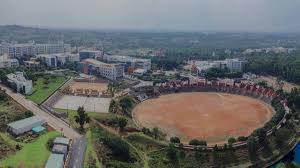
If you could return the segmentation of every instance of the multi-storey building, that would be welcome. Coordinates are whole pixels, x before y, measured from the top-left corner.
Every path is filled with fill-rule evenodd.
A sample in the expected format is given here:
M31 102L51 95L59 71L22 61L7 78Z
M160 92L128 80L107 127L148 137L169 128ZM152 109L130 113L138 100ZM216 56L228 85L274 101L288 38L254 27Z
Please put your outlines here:
M19 65L19 63L17 59L12 59L7 56L9 55L3 55L1 56L0 57L0 68L9 68L13 67L11 68L18 67Z
M79 55L80 61L82 60L91 58L94 59L98 57L101 57L103 54L103 52L98 50L83 50L79 52Z
M193 61L192 66L192 71L196 73L203 73L209 69L214 68L223 69L227 68L231 71L229 72L240 72L244 69L243 68L244 61L237 59L224 59L226 60L210 61Z
M122 64L110 64L98 61L94 59L85 59L80 63L81 69L82 72L86 74L93 75L99 75L103 77L111 80L115 80L118 78L124 77L123 76L124 72L124 68Z
M79 62L79 54L64 53L61 53L57 54L43 54L37 55L37 58L40 58L42 62L46 64L48 66L52 66L54 67L63 65L67 63L68 62Z
M136 58L128 56L109 55L108 55L104 55L102 58L102 60L106 62L123 63L125 67L126 70L128 67L132 67L136 69L141 69L150 70L151 68L151 59L144 59Z
M7 54L11 57L15 58L19 58L27 56L32 56L40 54L50 54L59 53L70 52L71 49L70 44L59 43L55 44L38 44L32 43L18 44L2 43L0 46L0 54Z
M23 93L28 94L32 93L32 80L26 80L26 78L24 76L23 72L17 72L14 74L12 73L7 75L8 81L12 87L14 85L16 87L16 91L18 92L22 92Z

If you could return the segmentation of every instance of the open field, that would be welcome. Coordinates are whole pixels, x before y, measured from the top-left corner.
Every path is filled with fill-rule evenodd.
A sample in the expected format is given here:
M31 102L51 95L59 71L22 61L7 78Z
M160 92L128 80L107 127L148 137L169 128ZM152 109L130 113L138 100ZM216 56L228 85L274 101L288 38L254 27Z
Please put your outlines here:
M41 78L36 81L33 88L33 92L31 95L27 96L27 98L38 104L40 104L46 99L53 93L65 82L66 78L62 77L55 77L57 78L52 78L48 81L51 81L47 85L44 83L45 79Z
M37 140L31 143L26 144L22 143L19 143L23 146L21 150L19 151L14 155L9 156L5 159L0 161L0 167L22 167L26 168L33 167L43 167L47 160L50 154L50 152L47 148L47 143L49 139L54 138L60 135L61 134L55 131L53 131L44 134L40 136Z
M80 96L64 95L55 103L53 107L59 109L65 109L76 110L79 108L77 107L83 106L86 111L91 112L102 112L106 113L108 112L111 99L112 98L104 98L90 97Z
M88 82L76 82L74 81L69 85L72 90L83 89L97 90L99 92L106 91L107 89L108 83L102 82L104 83L96 82L98 83Z
M133 111L133 116L135 120L140 126L152 128L157 127L166 133L167 133L167 137L176 136L180 137L183 142L187 142L194 138L202 139L208 141L208 143L222 143L226 141L231 137L246 136L252 133L253 130L263 126L266 122L270 120L273 114L273 109L268 105L261 101L251 98L243 96L221 93L196 92L194 93L183 93L163 95L158 98L147 100L136 106Z

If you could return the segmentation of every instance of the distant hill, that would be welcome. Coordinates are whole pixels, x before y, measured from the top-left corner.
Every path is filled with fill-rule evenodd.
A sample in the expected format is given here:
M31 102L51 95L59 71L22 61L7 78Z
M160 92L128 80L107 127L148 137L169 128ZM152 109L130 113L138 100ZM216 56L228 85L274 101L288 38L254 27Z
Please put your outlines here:
M8 25L6 26L0 26L0 40L4 40L8 42L15 41L23 43L33 40L38 43L63 41L74 46L99 47L103 46L109 50L112 49L124 49L147 48L163 48L180 49L184 50L189 49L224 49L229 48L240 49L251 48L274 47L282 46L285 47L300 47L300 34L292 33L228 33L220 32L212 33L190 32L163 32L137 31L97 30L55 29L39 28L27 27L16 25Z

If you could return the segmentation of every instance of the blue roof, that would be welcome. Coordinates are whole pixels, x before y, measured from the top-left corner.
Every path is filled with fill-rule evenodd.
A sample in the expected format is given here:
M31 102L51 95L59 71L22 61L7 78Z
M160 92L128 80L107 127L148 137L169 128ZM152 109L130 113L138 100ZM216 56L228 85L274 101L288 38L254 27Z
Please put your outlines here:
M64 155L62 154L56 154L52 153L49 158L46 164L45 168L63 168L64 162Z
M42 126L38 126L33 128L32 127L32 131L35 133L39 133L44 131L45 129L46 128Z

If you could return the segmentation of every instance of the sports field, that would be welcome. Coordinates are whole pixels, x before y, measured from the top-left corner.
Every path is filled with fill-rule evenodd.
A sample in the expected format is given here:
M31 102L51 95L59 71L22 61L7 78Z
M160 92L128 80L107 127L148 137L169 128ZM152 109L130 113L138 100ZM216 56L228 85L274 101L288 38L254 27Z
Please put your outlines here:
M193 92L195 93L182 93L163 95L158 98L147 100L136 106L133 111L133 116L135 120L140 126L150 128L157 127L167 134L167 137L176 136L180 137L181 141L186 142L195 138L207 141L209 144L226 142L230 137L247 136L252 133L252 131L264 125L273 116L273 111L270 106L259 100L243 96L223 93Z
M79 109L77 108L83 106L86 112L101 112L108 113L111 98L106 98L90 97L80 96L64 95L54 104L53 108L62 109L66 109L75 110Z

